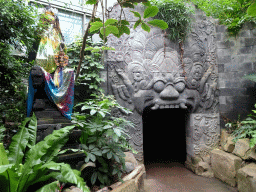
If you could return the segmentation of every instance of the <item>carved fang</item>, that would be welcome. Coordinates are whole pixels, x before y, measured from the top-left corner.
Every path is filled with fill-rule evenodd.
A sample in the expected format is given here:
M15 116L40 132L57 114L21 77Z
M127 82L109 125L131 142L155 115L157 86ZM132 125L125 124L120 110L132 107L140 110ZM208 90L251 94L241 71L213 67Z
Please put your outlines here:
M185 103L180 103L180 108L183 109L187 109L187 105L186 107Z
M157 104L156 104L150 109L155 110L159 109L159 105Z

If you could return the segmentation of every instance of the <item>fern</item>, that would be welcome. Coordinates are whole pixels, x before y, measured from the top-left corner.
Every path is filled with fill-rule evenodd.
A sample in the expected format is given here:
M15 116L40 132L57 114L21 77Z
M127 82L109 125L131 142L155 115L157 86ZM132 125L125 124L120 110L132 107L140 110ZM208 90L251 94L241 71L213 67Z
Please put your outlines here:
M256 116L252 114L249 114L247 118L239 123L239 125L237 129L235 129L231 135L234 136L233 142L237 142L238 139L247 138L251 139L250 140L250 146L251 148L255 146L256 144ZM253 113L256 114L256 110L252 110ZM228 124L225 125L228 126ZM256 105L255 106L256 108Z

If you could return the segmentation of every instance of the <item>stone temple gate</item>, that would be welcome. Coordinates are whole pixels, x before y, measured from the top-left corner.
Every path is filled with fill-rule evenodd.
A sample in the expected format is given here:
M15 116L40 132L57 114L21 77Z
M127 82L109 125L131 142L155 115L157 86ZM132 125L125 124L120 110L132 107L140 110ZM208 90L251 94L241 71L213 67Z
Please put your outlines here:
M157 28L151 28L150 33L146 32L139 27L134 30L133 25L136 20L133 15L128 9L124 9L126 19L132 24L130 26L131 32L129 36L125 34L118 38L110 36L108 40L108 45L115 48L115 51L108 51L106 60L106 68L104 72L107 82L106 88L109 94L114 95L119 103L123 106L133 111L133 115L127 116L120 111L114 111L113 114L117 116L123 116L134 123L136 127L127 127L126 131L131 137L130 142L135 149L139 152L136 156L137 160L143 161L143 127L142 116L144 108L151 108L152 110L167 109L177 110L177 108L186 110L188 114L186 125L186 140L187 160L197 156L207 156L213 147L218 144L220 132L219 117L219 113L218 69L216 63L215 30L214 23L216 21L205 17L194 16L193 27L184 44L184 55L181 59L179 46L177 42L171 42L162 30ZM110 13L110 17L118 19L120 16L120 8L116 4ZM166 134L172 135L172 131L158 128L154 130ZM142 12L142 7L137 7L136 11ZM171 124L179 124L179 122L168 122ZM155 119L156 124L159 119ZM151 136L154 137L153 131Z

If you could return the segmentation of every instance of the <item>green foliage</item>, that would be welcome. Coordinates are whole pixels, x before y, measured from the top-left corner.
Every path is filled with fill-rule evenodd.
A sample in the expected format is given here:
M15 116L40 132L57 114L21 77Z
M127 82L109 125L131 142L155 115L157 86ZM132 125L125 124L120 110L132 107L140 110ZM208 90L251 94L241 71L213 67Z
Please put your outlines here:
M247 10L247 14L253 17L256 17L256 2L255 2L249 6Z
M24 105L25 101L26 89L22 80L27 78L32 63L28 63L27 58L18 57L14 57L11 53L12 49L14 48L19 51L24 52L24 47L27 54L31 49L36 37L35 35L36 29L35 24L36 14L35 10L31 7L26 5L24 1L20 0L15 1L9 0L0 0L0 27L1 28L0 35L0 95L2 96L0 102L0 117L4 116L8 121L20 122L23 118L24 120L25 109Z
M256 74L252 74L248 75L246 75L242 78L256 82Z
M104 68L101 62L102 52L103 50L107 50L110 48L103 46L102 47L102 42L94 43L92 41L92 37L87 38L87 44L85 50L85 56L82 62L80 73L75 85L79 85L80 89L84 90L83 91L83 95L79 96L84 99L88 99L91 98L91 95L103 91L100 87L101 82L103 82L103 80L100 76L100 71ZM69 62L71 67L75 68L75 72L76 70L79 62L80 52L82 42L82 38L77 38L76 41L71 44L67 46L67 50L69 58ZM75 94L81 94L77 90Z
M212 1L198 0L192 0L192 2L205 12L207 16L211 16L215 18L219 19L220 24L226 25L231 36L232 35L237 35L244 23L249 22L251 22L256 23L256 18L254 14L253 14L255 10L255 5L253 5L254 0L216 0ZM248 10L248 15L247 12L247 8Z
M81 189L84 191L89 191L80 175L80 172L71 169L68 164L60 163L55 163L54 160L63 146L67 142L69 133L75 126L69 126L56 131L49 135L42 141L36 144L37 120L35 114L30 118L26 118L21 124L20 129L16 135L12 137L12 142L9 148L9 153L7 154L1 142L0 145L0 181L1 191L16 192L20 192L27 191L28 187L36 183L47 181L52 178L54 178L58 180L38 190L39 191L53 191L58 189L57 182L68 182L76 184Z
M100 33L100 37L104 40L106 41L108 39L104 38L110 34L114 34L113 35L119 38L125 33L128 35L130 34L130 30L128 26L129 22L125 20L118 20L110 18L105 21L105 23L104 24L101 20L97 19L97 21L91 23L90 30L91 33ZM150 25L161 28L161 29L165 29L169 26L163 21L159 22L157 19L153 24L149 22L146 22L145 19L152 17L154 17L158 12L158 8L155 6L151 6L149 2L149 4L145 3L144 5L149 6L145 9L144 14L142 19L141 14L135 11L131 11L134 15L134 16L139 18L134 26L134 28L139 27L137 26L141 25L142 29L150 33L150 29L149 25ZM122 3L121 1L121 6L126 7L134 8L134 2L126 2ZM88 1L93 4L97 3L96 2Z
M136 153L129 145L128 140L127 142L128 135L125 131L125 126L133 126L133 124L123 118L114 117L111 115L111 111L116 110L122 111L122 113L127 114L131 113L130 111L124 108L117 103L112 96L105 96L103 95L95 99L86 101L78 104L76 107L80 107L83 113L76 113L74 114L72 122L76 124L83 132L82 136L80 139L81 143L81 148L86 151L86 155L85 162L91 161L96 163L97 170L93 174L91 179L91 183L94 184L98 180L103 186L111 184L111 179L114 175L118 175L119 179L120 179L123 170L125 170L124 151L127 150L131 150Z
M162 0L160 1L153 0L152 3L156 5L158 7L159 11L156 17L164 21L168 24L169 35L168 35L171 40L177 40L180 42L184 40L191 27L191 19L190 15L193 11L194 10L188 7L187 7L183 1ZM153 25L156 23L154 22L159 22L159 26L160 25L164 24L158 20L154 21L154 20L149 23Z
M140 14L141 13L134 11L130 11L135 15L133 16L140 18L135 22L134 27L135 30L140 24L142 28L142 29L148 32L150 32L150 25L155 26L153 27L158 27L164 30L168 28L168 24L165 21L156 19L146 22L145 19L156 16L158 14L159 10L157 6L153 6L150 4L145 4L143 5L148 6L145 10L143 15L143 19Z
M242 121L238 121L235 123L228 123L224 126L231 128L229 127L233 127L234 132L233 130L232 136L234 136L234 142L235 142L239 139L245 138L249 138L250 140L250 147L253 148L256 144L256 110L252 110L253 114L249 114L247 118L246 119ZM255 107L256 109L256 104Z

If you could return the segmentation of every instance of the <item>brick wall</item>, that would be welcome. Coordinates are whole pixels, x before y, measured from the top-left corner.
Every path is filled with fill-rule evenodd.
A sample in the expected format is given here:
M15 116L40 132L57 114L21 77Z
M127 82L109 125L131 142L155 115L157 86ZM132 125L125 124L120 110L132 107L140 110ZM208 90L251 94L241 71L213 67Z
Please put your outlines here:
M217 60L219 75L219 83L220 95L219 99L220 105L220 114L232 120L236 120L239 114L241 115L241 119L245 118L251 111L253 109L256 102L256 90L255 83L249 80L243 79L243 76L253 73L256 73L256 28L253 28L251 24L246 24L243 28L239 33L237 37L231 37L228 35L226 26L220 25L216 25L216 46ZM220 118L221 127L224 128L224 123L223 118Z

